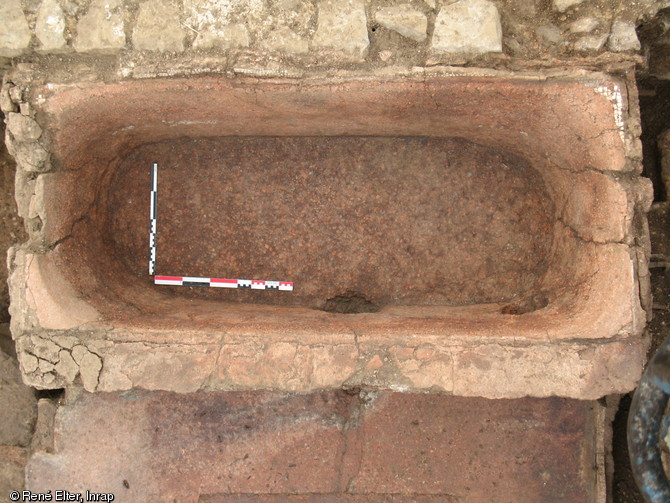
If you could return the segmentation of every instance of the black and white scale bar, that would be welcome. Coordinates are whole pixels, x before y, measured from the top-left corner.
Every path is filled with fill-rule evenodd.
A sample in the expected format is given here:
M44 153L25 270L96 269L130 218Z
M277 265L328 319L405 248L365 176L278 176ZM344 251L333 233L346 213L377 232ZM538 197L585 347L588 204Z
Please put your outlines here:
M149 269L150 275L154 276L154 283L158 285L189 286L194 286L264 290L293 291L293 282L258 280L234 279L208 278L181 276L163 276L155 275L156 257L157 215L157 173L158 163L152 163L151 178L150 223L150 246Z
M264 290L293 291L293 282L259 280L231 279L175 276L154 276L154 277L154 283L158 285L187 286L202 286L207 287L230 288Z
M149 269L149 275L155 275L156 255L156 245L157 223L157 170L158 164L153 162L152 166L151 177L151 189L150 212L150 246Z

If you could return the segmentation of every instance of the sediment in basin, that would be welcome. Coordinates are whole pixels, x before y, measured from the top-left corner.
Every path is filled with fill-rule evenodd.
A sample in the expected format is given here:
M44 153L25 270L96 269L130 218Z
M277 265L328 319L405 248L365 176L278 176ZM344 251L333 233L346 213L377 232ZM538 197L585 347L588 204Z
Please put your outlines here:
M505 301L532 295L546 269L552 237L555 210L540 176L524 159L461 139L411 137L224 137L213 139L179 139L141 146L126 156L110 180L110 233L117 253L139 281L147 281L148 168L153 161L160 165L157 274L286 280L295 283L294 293L168 287L172 294L265 304L322 306L326 300L349 291L357 292L377 305L410 304L456 305Z

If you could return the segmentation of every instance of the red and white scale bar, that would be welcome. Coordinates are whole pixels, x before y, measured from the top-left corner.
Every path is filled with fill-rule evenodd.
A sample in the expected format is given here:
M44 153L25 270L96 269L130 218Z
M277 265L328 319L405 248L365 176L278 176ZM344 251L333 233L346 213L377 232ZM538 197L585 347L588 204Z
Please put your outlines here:
M227 288L266 290L293 291L293 283L282 281L251 280L241 279L228 279L193 277L183 276L163 276L155 275L156 256L157 228L158 164L153 162L151 174L150 230L150 245L149 274L154 276L154 284L159 285L188 286L197 286Z
M293 291L293 282L258 280L234 279L207 278L199 277L173 276L154 276L154 283L160 285L187 286L202 286L209 287L230 288L268 290Z

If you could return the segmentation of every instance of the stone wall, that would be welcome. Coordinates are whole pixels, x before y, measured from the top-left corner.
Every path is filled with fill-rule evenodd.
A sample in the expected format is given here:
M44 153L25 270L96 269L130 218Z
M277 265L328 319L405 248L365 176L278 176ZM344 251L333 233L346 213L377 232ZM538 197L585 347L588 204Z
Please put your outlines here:
M479 66L520 65L530 59L542 59L545 66L555 66L568 59L597 58L599 62L630 57L641 49L635 30L636 25L670 4L667 0L615 1L605 3L588 0L555 0L550 4L536 0L417 0L397 1L363 0L68 0L5 0L0 7L0 58L25 57L35 53L68 56L74 54L120 54L132 51L153 51L168 59L178 53L225 54L238 61L263 59L270 68L298 62L312 66L373 65L475 64Z

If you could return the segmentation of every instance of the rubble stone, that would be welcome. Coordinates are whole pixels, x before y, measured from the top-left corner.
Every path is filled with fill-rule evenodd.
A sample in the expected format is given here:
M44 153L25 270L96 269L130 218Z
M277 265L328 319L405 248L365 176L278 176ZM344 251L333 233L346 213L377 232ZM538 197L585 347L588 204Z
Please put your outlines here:
M3 0L0 4L0 56L13 57L21 54L29 46L31 38L30 30L19 0Z
M22 353L21 361L21 365L23 370L26 374L32 373L38 369L39 360L31 354L27 353Z
M595 52L601 50L607 40L608 36L606 35L588 35L580 38L575 42L574 46L575 50L582 52L586 52L591 51Z
M124 23L121 11L121 0L94 0L87 12L80 20L77 27L77 37L74 42L74 49L80 52L89 52L96 51L107 52L117 50L125 46L126 40L124 29Z
M250 46L249 35L246 27L242 24L230 24L220 28L216 28L212 26L200 30L193 44L194 47L204 49L216 48L227 49L246 47Z
M597 18L589 17L583 17L573 22L569 25L569 29L571 33L587 33L592 32L596 28L597 28L600 22Z
M40 372L43 373L49 373L55 369L55 365L48 361L39 359L38 363L38 367Z
M559 12L563 12L565 11L569 8L579 4L583 2L585 0L554 0L554 6Z
M502 31L499 14L495 5L487 0L461 0L441 8L436 19L431 48L434 52L445 53L475 53L502 52Z
M39 139L42 133L42 130L38 123L33 119L18 113L9 113L7 116L7 127L10 133L19 141L35 141Z
M141 4L135 27L133 31L132 40L135 49L144 50L156 50L162 52L181 52L184 48L184 39L185 33L179 21L180 12L174 4L160 0L149 0Z
M50 340L35 336L31 337L32 345L31 352L40 359L53 363L57 363L59 360L60 347Z
M611 32L608 43L608 48L615 52L632 51L639 51L641 46L633 23L620 21L617 21L613 23Z
M553 25L543 25L536 30L539 35L546 41L552 44L559 44L562 40L561 31L557 26Z
M14 141L6 135L6 144L8 151L16 160L18 165L22 167L25 171L32 172L41 172L49 169L47 162L49 158L48 152L38 143ZM21 217L24 215L20 213Z
M309 49L308 41L304 39L287 27L282 27L271 32L262 40L261 47L266 50L271 51L282 51L290 53L306 53Z
M55 367L56 372L65 378L68 383L72 383L79 372L79 368L77 364L69 352L65 350L60 350L60 358L58 362Z
M9 88L2 88L0 91L0 110L5 113L16 112L20 109L18 107L11 98L9 94Z
M96 355L87 351L82 357L80 364L80 372L83 385L87 391L93 391L97 388L99 376L102 366L102 360Z
M427 35L427 18L422 12L408 4L400 4L398 5L385 7L379 10L375 14L375 19L377 23L386 28L397 32L404 36L419 42L425 40Z
M319 48L326 48L339 50L362 58L369 45L365 8L363 0L320 0L318 4L318 27L312 42L313 46Z
M86 347L82 345L76 345L72 348L72 352L71 354L75 362L79 365L81 364L82 359L84 355L88 353L88 351Z
M44 0L40 6L37 15L35 30L36 35L41 45L39 49L43 51L53 51L61 49L66 46L66 41L64 35L65 23L65 19L63 11L57 0Z

